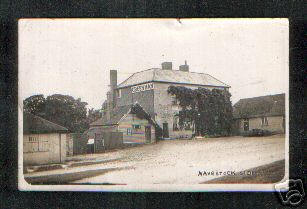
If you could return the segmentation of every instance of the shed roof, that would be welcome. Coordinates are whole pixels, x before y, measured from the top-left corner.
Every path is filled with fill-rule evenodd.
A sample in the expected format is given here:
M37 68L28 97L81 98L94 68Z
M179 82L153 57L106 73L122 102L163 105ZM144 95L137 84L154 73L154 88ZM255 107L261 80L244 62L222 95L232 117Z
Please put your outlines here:
M116 107L113 111L113 113L110 118L112 119L108 120L106 119L108 118L104 117L100 118L89 125L93 126L110 125L116 125L122 117L126 114L127 114L131 107L131 105L125 105L127 106L122 106Z
M199 85L206 86L227 87L231 87L208 74L193 72L189 72L177 70L164 70L157 68L153 68L151 69L135 73L132 75L127 79L118 85L117 88L122 88L139 84L150 82L154 82L175 83L182 84Z
M136 114L139 118L143 119L143 118L148 120L148 121L154 125L158 125L156 123L146 111L137 103L134 103L136 104L123 106L116 107L113 111L111 115L111 120L107 120L107 118L105 117L100 118L89 125L92 126L102 126L117 125L118 123L125 114L127 114L131 113Z
M23 133L26 134L30 134L49 133L65 133L69 131L68 129L64 127L47 120L42 118L38 116L36 116L30 113L24 112L23 115Z
M233 114L234 118L250 118L254 117L273 116L280 116L285 115L285 94L278 94L274 95L270 95L251 98L240 99L234 106L233 109Z

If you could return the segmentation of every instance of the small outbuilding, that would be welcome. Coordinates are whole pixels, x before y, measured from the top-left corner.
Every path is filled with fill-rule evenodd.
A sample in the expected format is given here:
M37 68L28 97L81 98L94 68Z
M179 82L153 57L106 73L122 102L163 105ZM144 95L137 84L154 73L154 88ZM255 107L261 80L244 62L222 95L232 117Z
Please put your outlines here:
M23 117L23 159L24 165L38 165L56 163L61 163L65 162L66 158L66 140L68 129L59 125L44 119L38 116L32 115L34 114L24 112Z
M111 114L109 120L107 117L103 117L94 122L90 125L90 129L93 135L95 133L95 129L99 130L99 132L123 132L123 143L150 143L155 142L158 137L161 130L157 124L145 110L137 103L132 105L120 106L114 109Z
M285 133L285 94L277 94L275 95L262 96L258 97L241 99L234 105L233 110L233 114L235 121L235 128L238 134L242 134L250 130L257 129L267 130L273 133Z

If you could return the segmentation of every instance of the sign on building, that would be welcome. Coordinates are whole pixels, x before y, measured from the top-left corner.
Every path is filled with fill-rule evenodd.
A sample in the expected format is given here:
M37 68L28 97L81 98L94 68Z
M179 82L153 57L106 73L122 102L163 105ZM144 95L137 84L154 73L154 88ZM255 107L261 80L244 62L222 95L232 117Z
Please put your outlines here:
M154 89L154 84L152 83L147 83L145 84L139 85L131 87L132 93L136 93L138 92L145 91L149 90Z

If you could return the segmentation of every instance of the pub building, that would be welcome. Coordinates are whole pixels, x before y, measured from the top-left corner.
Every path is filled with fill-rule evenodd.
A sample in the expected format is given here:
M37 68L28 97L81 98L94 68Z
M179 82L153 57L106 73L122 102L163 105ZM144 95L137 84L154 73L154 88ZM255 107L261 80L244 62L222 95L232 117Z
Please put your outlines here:
M107 95L107 100L103 103L102 112L102 117L91 124L91 128L100 128L112 131L121 131L125 134L132 134L145 135L137 143L143 143L154 142L157 137L157 129L161 130L161 138L165 139L184 138L192 137L196 125L189 121L179 124L179 115L180 107L174 96L170 95L167 91L169 86L183 86L187 88L196 89L199 87L210 89L220 89L229 90L230 86L209 75L204 73L190 72L186 60L184 65L179 66L179 70L172 69L172 62L163 62L161 68L153 68L135 73L119 84L117 84L117 70L110 70L110 89ZM141 121L136 114L128 112L134 104L138 104L141 108L149 117L147 117L148 122ZM151 128L151 133L150 140L146 139L146 129L148 135L149 123L156 128ZM118 128L118 122L125 120L125 128ZM124 139L124 143L133 143L133 136L130 141Z

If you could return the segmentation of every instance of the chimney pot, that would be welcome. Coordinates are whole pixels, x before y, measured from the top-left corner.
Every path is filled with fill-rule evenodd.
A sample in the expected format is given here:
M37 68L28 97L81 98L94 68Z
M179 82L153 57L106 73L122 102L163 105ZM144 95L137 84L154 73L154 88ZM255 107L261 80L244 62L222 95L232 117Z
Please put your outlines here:
M172 62L164 62L160 65L162 65L162 70L172 70Z
M184 65L180 65L179 68L180 72L181 71L189 72L189 65L187 65L187 61L185 59L185 64Z

